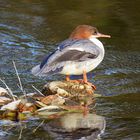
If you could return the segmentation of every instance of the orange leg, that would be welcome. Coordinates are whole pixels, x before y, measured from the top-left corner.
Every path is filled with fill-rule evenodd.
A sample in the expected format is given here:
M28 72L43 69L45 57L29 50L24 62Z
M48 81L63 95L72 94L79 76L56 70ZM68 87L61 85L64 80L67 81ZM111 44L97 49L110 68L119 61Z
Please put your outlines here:
M70 81L70 76L68 75L66 75L66 81Z
M66 81L69 82L79 83L79 81L77 80L71 80L69 75L66 75Z
M83 74L83 80L80 79L76 80L71 80L69 75L66 75L66 81L70 82L81 83L88 84L86 85L92 86L93 89L96 90L95 84L94 86L92 83L88 82L86 71L84 69Z
M84 69L83 74L83 83L88 84L86 85L92 86L93 89L96 90L96 86L89 82L88 81L86 71Z
M88 82L87 77L86 71L84 69L83 74L83 79L84 83L87 83Z

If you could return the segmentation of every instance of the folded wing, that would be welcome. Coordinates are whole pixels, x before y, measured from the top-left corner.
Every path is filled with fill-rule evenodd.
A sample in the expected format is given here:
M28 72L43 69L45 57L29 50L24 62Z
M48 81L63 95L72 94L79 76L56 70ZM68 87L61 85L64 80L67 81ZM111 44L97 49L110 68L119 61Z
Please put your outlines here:
M44 59L41 64L37 66L32 69L32 73L35 75L42 76L46 75L45 76L52 74L58 73L63 69L64 65L65 65L71 62L74 63L80 62L87 61L91 59L96 59L98 56L100 51L98 47L92 42L88 40L77 40L72 43L71 41L67 40L63 42L58 46L58 49Z

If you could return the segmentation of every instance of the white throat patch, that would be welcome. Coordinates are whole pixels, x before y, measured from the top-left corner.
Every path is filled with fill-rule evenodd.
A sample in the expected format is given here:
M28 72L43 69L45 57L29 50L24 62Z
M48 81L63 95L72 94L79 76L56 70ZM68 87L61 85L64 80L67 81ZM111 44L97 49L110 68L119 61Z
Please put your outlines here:
M102 43L96 38L93 36L92 36L88 39L91 41L99 47L103 49L104 48Z

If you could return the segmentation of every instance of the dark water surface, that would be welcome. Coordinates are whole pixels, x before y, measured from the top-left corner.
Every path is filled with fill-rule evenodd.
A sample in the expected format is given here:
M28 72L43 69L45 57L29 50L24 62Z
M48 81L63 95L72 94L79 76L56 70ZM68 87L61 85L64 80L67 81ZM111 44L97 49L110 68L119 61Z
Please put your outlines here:
M62 76L54 76L48 79L39 79L38 77L34 77L30 72L31 68L39 63L43 56L54 49L59 42L67 38L72 30L79 24L87 24L95 26L103 33L109 34L113 37L110 39L100 39L104 44L106 52L105 58L101 65L94 71L95 75L95 78L90 80L98 87L96 93L100 93L106 97L98 99L96 109L98 114L106 117L107 125L106 130L102 137L103 140L140 140L140 45L140 7L139 9L140 1L136 0L131 1L125 0L73 0L5 0L0 0L0 77L4 79L8 85L17 94L21 94L21 93L17 86L18 81L12 64L12 60L15 61L26 92L34 92L30 85L33 85L40 89L47 81L58 79L62 79ZM31 139L42 140L51 139L51 138L42 127L34 134L30 133L30 130L34 127L35 123L30 122L29 128L23 132L23 139ZM12 140L17 138L19 134L18 130L16 130L10 134L0 132L0 138L5 139ZM4 86L0 82L0 86Z

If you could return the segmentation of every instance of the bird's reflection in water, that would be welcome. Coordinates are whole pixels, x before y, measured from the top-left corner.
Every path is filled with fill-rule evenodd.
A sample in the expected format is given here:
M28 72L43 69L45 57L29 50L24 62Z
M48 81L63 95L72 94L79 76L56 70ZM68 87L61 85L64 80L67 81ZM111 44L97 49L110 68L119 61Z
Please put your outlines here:
M59 140L63 139L66 140L78 140L76 139L83 140L93 140L100 139L100 135L104 132L106 124L105 118L101 116L91 113L90 113L85 116L81 113L71 113L64 115L59 118L55 119L44 125L44 129L46 129L50 134L50 135L54 137L54 139Z

